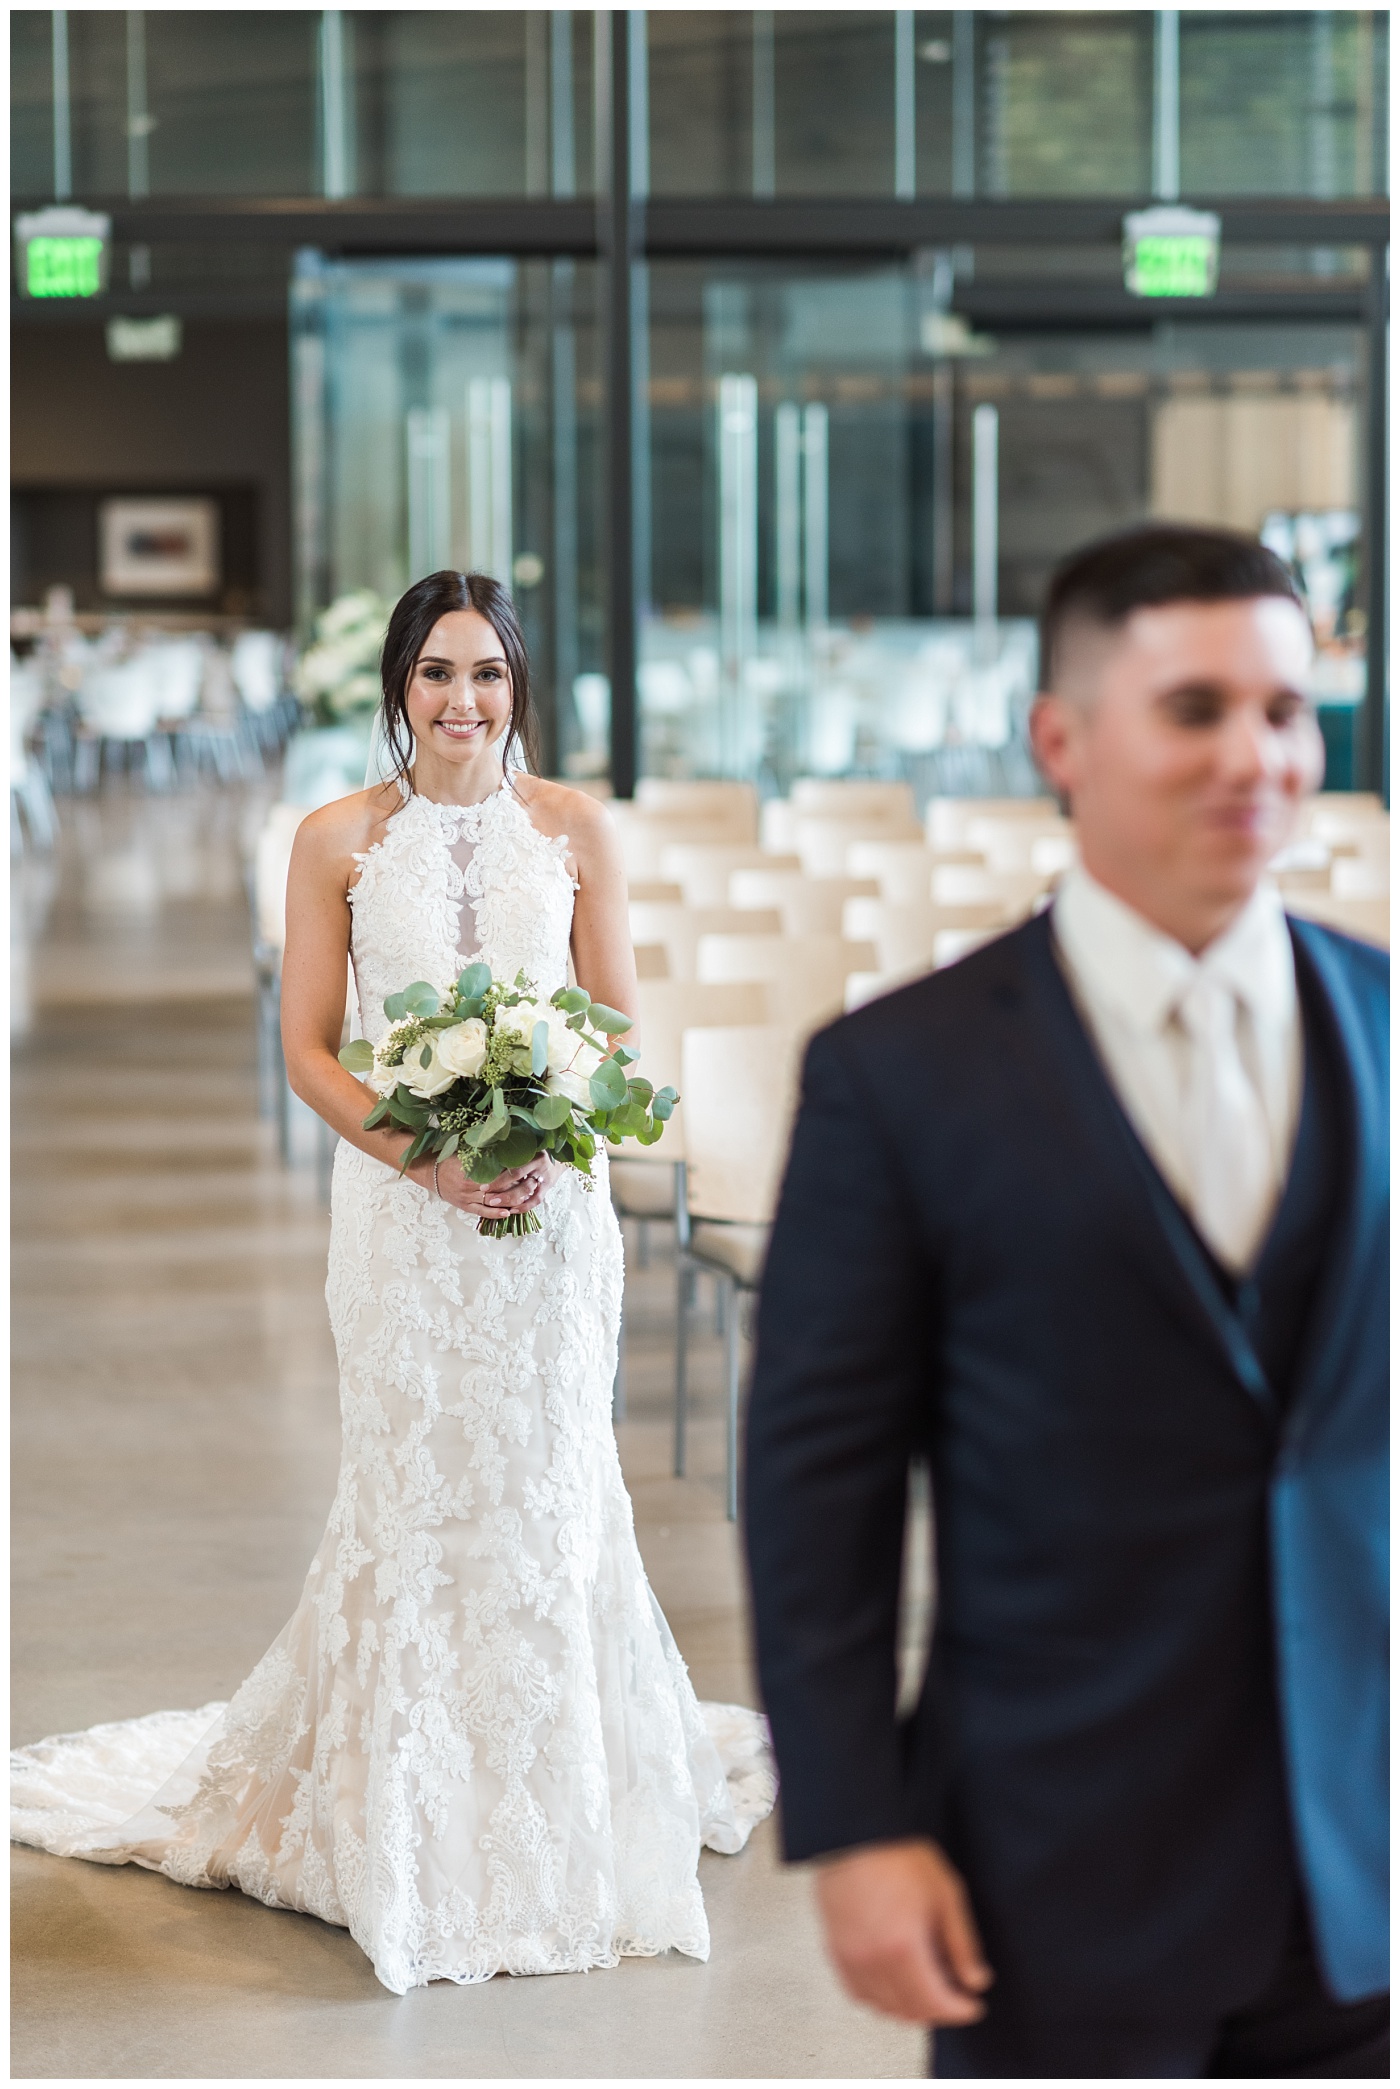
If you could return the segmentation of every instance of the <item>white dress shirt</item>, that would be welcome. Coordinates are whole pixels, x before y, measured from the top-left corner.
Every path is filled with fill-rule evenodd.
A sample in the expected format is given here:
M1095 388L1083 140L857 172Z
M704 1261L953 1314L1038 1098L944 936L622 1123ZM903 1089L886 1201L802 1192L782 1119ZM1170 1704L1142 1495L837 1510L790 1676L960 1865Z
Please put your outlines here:
M1126 1113L1166 1180L1220 1260L1237 1272L1250 1267L1272 1222L1290 1164L1301 1098L1303 1043L1292 948L1280 899L1272 887L1261 886L1227 930L1197 958L1075 865L1065 876L1052 907L1053 933L1072 991Z

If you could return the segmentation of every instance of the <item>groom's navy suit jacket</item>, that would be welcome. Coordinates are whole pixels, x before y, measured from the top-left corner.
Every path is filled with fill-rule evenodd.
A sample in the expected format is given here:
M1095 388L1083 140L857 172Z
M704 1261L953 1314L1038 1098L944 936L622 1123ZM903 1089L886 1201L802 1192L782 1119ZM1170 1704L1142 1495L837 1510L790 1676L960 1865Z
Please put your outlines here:
M1292 1176L1256 1281L1236 1288L1215 1263L1131 1128L1073 1004L1043 915L953 967L846 1017L814 1040L762 1291L748 1445L746 1516L760 1675L779 1760L786 1853L793 1859L919 1834L938 1838L966 1875L1004 2006L1088 2019L1209 2018L1249 2002L1274 1973L1300 1880L1325 1976L1339 2000L1386 1987L1387 956L1311 924L1290 922L1305 1025L1306 1089ZM936 1628L926 1683L912 1717L895 1719L896 1616L908 1464L921 1454L932 1464L937 1564Z

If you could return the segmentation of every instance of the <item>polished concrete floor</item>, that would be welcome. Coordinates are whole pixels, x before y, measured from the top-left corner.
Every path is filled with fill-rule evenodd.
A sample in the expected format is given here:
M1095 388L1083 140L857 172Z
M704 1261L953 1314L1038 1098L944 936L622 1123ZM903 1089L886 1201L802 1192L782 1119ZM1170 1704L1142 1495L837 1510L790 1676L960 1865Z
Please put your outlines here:
M20 876L18 973L31 989L14 1084L14 1739L229 1695L292 1609L332 1495L337 1453L336 1372L322 1295L327 1220L312 1165L283 1168L257 1105L247 939L238 865L252 810L231 798L166 802L119 797L66 810L64 856ZM228 1894L195 1893L156 1876L14 1851L12 2073L19 2078L903 2077L923 2072L921 2037L846 2003L822 1961L805 1875L781 1868L771 1821L739 1858L701 1858L714 1945L706 1966L673 1956L596 1974L386 1993L347 1933ZM646 1564L702 1695L753 1702L735 1530L723 1518L718 1344L699 1328L692 1477L670 1477L668 1379L673 1273L660 1244L644 1270L629 1239L628 1417L619 1434Z

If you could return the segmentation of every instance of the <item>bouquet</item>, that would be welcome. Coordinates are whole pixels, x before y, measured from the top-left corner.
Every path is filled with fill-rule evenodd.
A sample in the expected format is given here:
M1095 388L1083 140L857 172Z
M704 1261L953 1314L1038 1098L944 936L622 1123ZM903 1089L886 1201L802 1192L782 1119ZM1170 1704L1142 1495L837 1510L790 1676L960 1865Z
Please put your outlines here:
M627 1073L639 1055L615 1040L632 1027L631 1019L574 987L564 987L543 1003L522 971L511 986L494 979L487 964L469 964L445 993L421 980L388 997L383 1006L392 1027L377 1048L360 1038L339 1051L340 1064L369 1083L380 1099L363 1123L366 1131L385 1124L405 1128L414 1135L400 1162L401 1173L422 1156L456 1157L469 1178L483 1185L545 1153L576 1168L592 1186L591 1164L600 1140L615 1145L628 1136L649 1147L659 1139L678 1099L675 1091ZM479 1220L477 1231L495 1238L540 1230L533 1212Z

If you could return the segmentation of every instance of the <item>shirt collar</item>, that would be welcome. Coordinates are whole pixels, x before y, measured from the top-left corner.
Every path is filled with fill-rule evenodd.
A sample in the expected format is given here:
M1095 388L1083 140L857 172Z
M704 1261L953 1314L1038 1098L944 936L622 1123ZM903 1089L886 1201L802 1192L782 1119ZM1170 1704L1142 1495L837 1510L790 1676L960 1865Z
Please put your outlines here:
M1064 875L1053 906L1053 924L1056 937L1078 980L1094 1001L1109 1008L1134 1029L1152 1033L1160 1029L1199 969L1210 973L1229 986L1263 1029L1287 1022L1295 1005L1296 989L1291 943L1280 898L1272 886L1261 884L1228 928L1197 958L1093 878L1079 863Z

